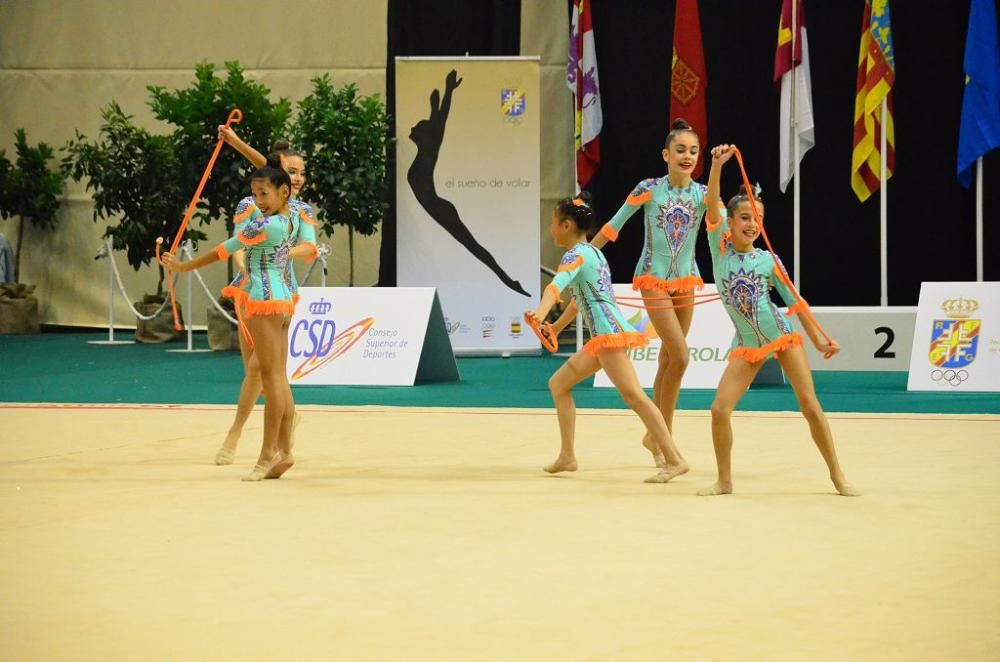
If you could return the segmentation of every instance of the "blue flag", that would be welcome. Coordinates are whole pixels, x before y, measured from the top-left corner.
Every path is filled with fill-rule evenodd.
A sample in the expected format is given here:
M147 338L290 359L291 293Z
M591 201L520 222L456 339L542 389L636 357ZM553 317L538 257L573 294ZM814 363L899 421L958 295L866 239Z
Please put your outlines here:
M970 188L972 171L978 158L990 151L1000 146L1000 56L994 0L972 0L964 62L966 78L961 117L957 166L957 178L965 188Z

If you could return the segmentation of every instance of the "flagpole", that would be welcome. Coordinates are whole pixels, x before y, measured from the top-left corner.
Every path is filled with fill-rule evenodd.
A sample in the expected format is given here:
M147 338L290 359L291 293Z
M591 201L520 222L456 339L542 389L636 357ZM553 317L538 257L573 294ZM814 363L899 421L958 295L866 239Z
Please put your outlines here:
M887 96L882 99L881 106L880 145L880 232L881 254L881 294L880 301L882 307L888 307L887 266L887 100Z
M800 175L799 160L799 137L797 117L797 67L794 59L796 51L796 45L799 31L797 23L797 0L792 0L792 6L791 77L791 86L792 90L791 103L791 119L790 123L792 135L792 161L794 165L793 178L793 283L797 291L801 291L801 264L800 255L801 251L800 228L800 188L799 179Z
M579 65L583 55L582 24L577 37L577 59L576 66L577 86L573 93L574 104L573 108L574 116L574 147L572 157L572 161L574 165L574 197L580 196L581 188L579 184L579 175L577 157L576 132L580 133L582 146L582 116L577 116L578 105L582 99L583 93L581 79L583 72ZM574 325L576 346L577 352L583 348L583 326L582 311L578 310ZM573 5L573 11L578 13L580 5L574 0ZM579 13L574 16L579 22Z
M983 232L983 172L982 155L977 159L976 166L976 249L977 271L977 281L982 282L984 279L984 255Z

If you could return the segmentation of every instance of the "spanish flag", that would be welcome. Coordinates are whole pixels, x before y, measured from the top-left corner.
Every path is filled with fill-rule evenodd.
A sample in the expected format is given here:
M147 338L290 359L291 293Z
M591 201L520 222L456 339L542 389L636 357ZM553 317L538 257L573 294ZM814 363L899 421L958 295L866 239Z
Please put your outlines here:
M887 180L894 171L894 141L893 108L891 92L895 76L889 5L888 0L866 0L863 18L858 63L854 120L854 143L852 159L852 187L860 201L864 201L880 187L880 160L881 130L885 129L887 145L886 164ZM881 127L881 104L884 98L887 103L886 127Z
M699 137L702 148L706 150L708 145L706 103L707 74L705 65L697 0L677 0L674 27L671 78L670 115L667 121L668 127L674 119L681 117L688 121L694 131ZM695 179L702 174L704 159L700 159L692 175Z

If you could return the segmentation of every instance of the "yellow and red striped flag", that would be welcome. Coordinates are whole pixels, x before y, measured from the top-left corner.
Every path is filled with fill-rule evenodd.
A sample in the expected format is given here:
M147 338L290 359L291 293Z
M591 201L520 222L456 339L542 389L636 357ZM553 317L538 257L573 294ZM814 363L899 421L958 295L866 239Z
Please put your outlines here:
M854 134L851 184L858 198L863 202L880 187L881 131L886 130L887 153L886 158L886 178L890 178L894 170L895 153L892 97L891 93L895 76L889 5L888 0L866 0L859 52L854 120ZM887 103L886 127L881 126L881 105L884 98Z

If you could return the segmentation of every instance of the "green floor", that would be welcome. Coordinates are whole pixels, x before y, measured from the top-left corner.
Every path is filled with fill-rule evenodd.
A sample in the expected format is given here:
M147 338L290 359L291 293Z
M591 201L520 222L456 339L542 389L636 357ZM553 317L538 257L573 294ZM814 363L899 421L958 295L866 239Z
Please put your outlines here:
M0 402L233 404L242 378L242 366L237 353L177 353L164 351L169 348L183 348L185 344L100 346L86 341L106 339L107 333L51 332L33 336L0 336ZM482 407L551 407L546 381L564 358L547 355L538 357L490 358L465 358L457 360L463 381L405 387L298 387L294 390L296 402L305 404ZM906 373L866 372L816 372L815 379L823 409L832 412L971 413L1000 414L1000 395L991 393L911 393L906 391ZM754 386L742 400L739 409L759 411L790 411L798 409L793 394L788 386ZM617 408L624 407L613 389L594 389L587 382L575 391L578 407ZM684 390L680 396L679 409L709 409L713 395L711 390ZM207 347L204 335L196 333L194 347ZM116 337L128 340L130 332L122 331Z

